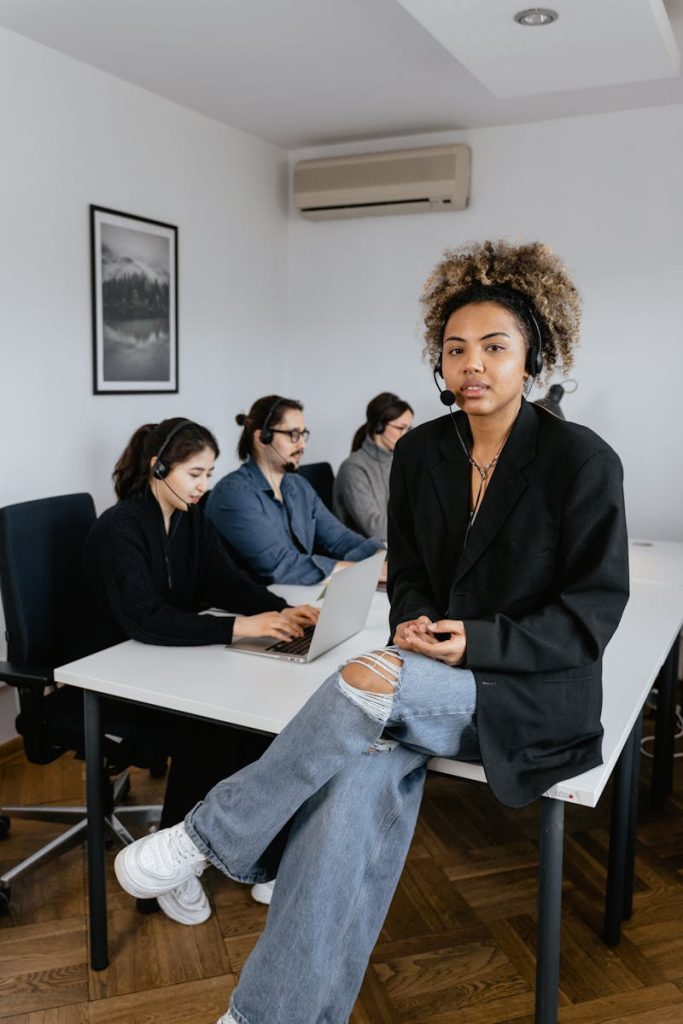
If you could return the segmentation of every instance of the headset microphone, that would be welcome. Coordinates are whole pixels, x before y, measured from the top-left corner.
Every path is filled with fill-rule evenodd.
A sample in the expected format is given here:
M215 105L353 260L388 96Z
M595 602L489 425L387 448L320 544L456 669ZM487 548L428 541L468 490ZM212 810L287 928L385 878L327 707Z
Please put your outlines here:
M440 395L440 401L446 406L451 407L455 402L455 394L449 389L443 389L441 388L437 379L437 374L442 376L441 359L439 359L433 370L433 378Z
M162 477L161 482L167 486L167 487L179 501L183 502L186 506L186 511L190 511L195 509L195 504L188 501L176 492L166 479Z
M286 473L297 473L297 466L293 463L287 460L275 447L271 439L267 446L276 454L283 464L285 474Z

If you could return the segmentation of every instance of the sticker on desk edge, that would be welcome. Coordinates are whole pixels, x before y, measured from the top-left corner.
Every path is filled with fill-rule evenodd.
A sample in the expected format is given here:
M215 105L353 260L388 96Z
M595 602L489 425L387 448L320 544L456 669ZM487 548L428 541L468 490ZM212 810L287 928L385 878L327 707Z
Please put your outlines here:
M566 788L559 785L555 785L552 791L553 795L556 799L560 799L567 802L577 802L577 799L575 791Z

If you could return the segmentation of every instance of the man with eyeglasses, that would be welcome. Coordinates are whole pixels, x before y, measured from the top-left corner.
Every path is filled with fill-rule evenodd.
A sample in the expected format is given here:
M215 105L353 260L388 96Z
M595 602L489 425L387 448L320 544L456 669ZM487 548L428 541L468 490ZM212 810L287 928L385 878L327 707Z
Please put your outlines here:
M367 558L382 546L379 540L365 538L344 526L327 508L309 482L297 474L309 436L300 402L273 394L256 400L247 415L239 414L235 420L243 428L237 451L244 465L219 481L209 496L206 511L221 533L229 548L255 579L262 583L315 584L346 564Z

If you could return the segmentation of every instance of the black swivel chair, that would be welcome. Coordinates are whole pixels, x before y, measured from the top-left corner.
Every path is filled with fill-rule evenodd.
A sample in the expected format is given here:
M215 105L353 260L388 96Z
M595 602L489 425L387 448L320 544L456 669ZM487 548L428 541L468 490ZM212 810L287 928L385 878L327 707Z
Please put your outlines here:
M329 510L333 512L333 496L334 474L331 465L327 462L318 462L320 463L303 464L299 470L299 474L306 479L316 491L323 502Z
M95 626L79 572L83 542L96 516L93 501L89 494L76 494L20 503L0 509L0 590L6 622L9 661L0 663L0 679L17 689L19 710L15 728L23 736L26 759L35 764L47 764L69 751L84 756L83 691L53 684L53 668L98 649ZM129 788L128 772L122 770L133 764L143 767L157 765L164 752L149 748L155 742L124 719L118 720L115 707L109 716L105 711L104 750L109 775L119 772L110 787L106 824L121 843L133 841L119 817L142 822L159 820L160 806L114 807L118 797L126 795ZM0 809L0 836L9 834L10 816L70 825L64 833L0 876L0 914L8 911L11 882L28 870L71 848L86 838L86 807L36 806L5 806Z

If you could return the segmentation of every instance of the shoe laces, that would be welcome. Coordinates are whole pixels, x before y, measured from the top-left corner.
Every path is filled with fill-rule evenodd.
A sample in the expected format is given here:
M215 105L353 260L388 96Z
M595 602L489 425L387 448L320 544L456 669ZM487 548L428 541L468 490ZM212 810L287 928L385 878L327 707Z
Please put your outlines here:
M185 831L184 826L180 825L168 831L166 849L169 856L169 860L172 865L181 863L194 864L200 875L205 859Z

